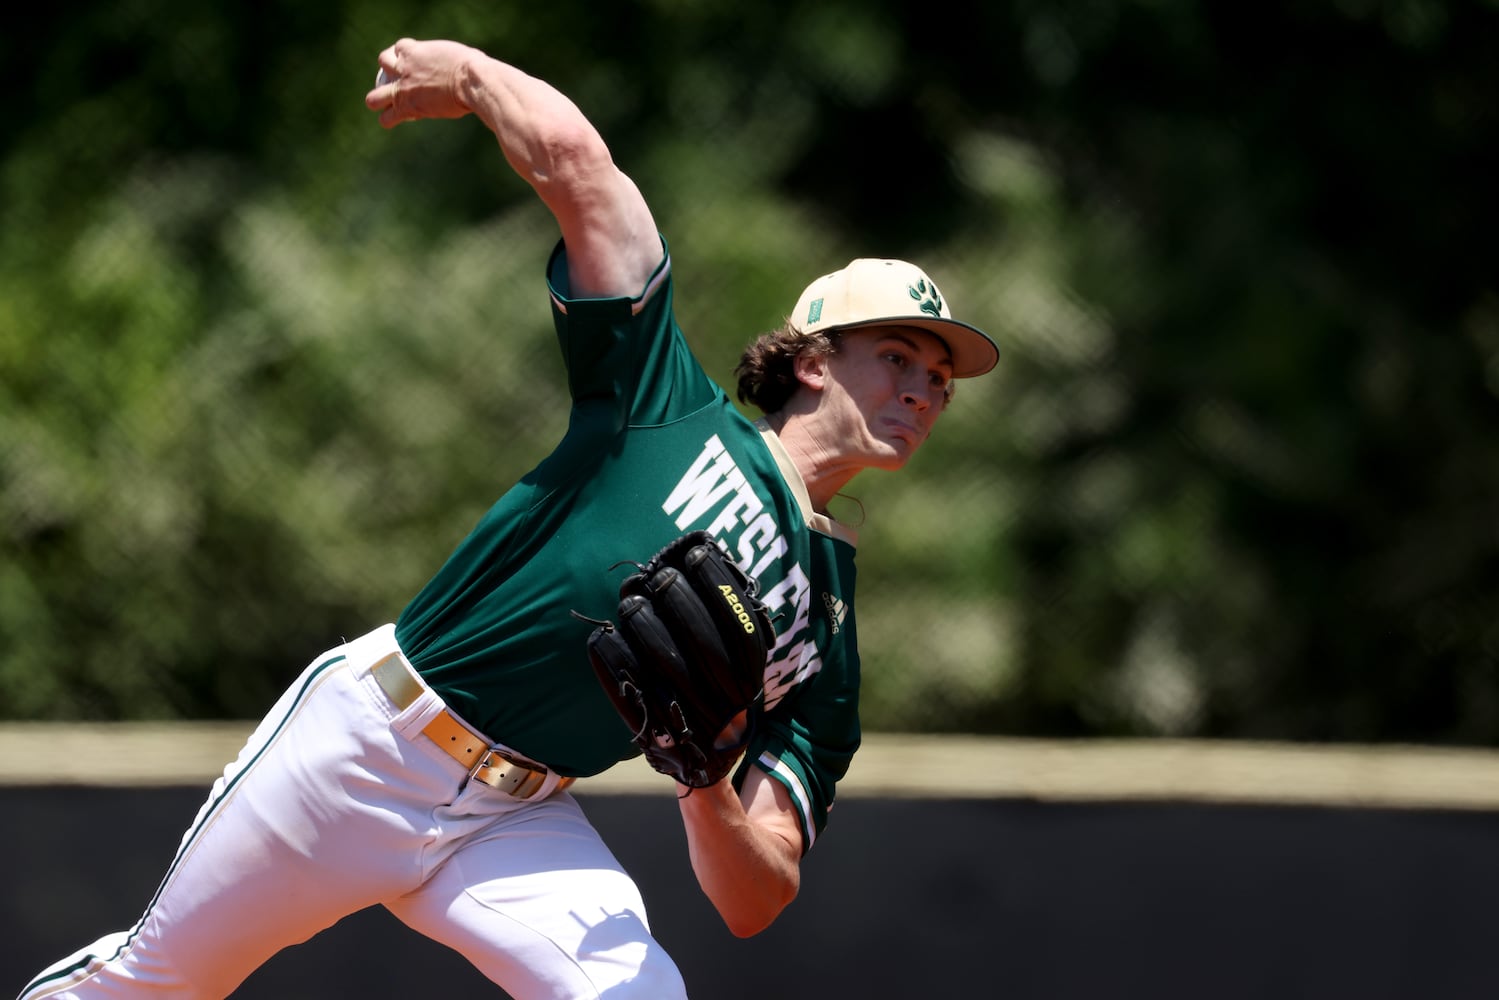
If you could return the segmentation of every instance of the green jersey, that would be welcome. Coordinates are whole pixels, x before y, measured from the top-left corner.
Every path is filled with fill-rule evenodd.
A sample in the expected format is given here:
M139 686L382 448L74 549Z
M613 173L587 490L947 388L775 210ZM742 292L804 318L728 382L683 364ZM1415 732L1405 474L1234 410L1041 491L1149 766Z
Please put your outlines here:
M858 662L854 617L854 541L852 533L812 510L804 483L769 427L744 418L695 360L674 317L669 255L637 298L571 299L566 256L560 243L547 268L553 315L573 400L568 430L555 451L500 498L399 616L396 635L405 654L450 707L490 737L568 776L591 776L638 752L593 673L585 647L592 626L571 612L597 619L613 617L620 582L633 566L687 530L711 531L754 579L775 620L778 642L767 667L764 719L740 769L757 765L783 784L797 805L808 848L825 824L835 789L858 745Z

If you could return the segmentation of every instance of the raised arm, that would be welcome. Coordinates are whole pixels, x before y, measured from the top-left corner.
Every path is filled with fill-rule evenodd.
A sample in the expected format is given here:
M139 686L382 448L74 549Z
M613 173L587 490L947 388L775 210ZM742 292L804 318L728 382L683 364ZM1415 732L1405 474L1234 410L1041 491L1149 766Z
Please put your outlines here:
M420 119L462 117L472 112L493 132L508 163L535 191L557 219L567 250L572 296L580 298L638 295L661 259L661 243L649 208L635 184L615 166L603 138L572 101L548 84L478 50L455 42L402 39L379 54L378 63L390 81L378 83L365 97L385 128Z

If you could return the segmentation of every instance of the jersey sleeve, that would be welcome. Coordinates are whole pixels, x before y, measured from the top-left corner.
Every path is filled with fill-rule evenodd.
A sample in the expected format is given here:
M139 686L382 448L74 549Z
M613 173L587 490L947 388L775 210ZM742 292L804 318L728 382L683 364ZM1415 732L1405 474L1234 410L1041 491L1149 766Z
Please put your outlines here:
M584 407L616 433L626 427L663 424L707 405L716 398L718 390L697 362L674 318L670 257L663 239L661 261L641 292L632 298L572 299L564 244L559 242L548 264L547 275L554 322L575 407Z
M788 791L802 827L804 852L809 851L826 826L834 802L837 783L844 777L861 741L858 713L858 661L855 644L850 634L847 655L840 669L825 669L766 714L735 777L735 787L741 787L750 767L759 767ZM845 625L852 632L852 615Z

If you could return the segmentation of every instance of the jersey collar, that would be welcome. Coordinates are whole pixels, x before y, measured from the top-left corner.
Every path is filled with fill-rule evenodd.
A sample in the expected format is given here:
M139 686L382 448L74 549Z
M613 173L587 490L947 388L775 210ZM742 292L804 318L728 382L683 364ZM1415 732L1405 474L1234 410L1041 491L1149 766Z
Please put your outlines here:
M754 423L794 496L807 524L814 530L856 547L858 535L855 530L825 515L814 510L803 478L776 433L765 418L758 418Z

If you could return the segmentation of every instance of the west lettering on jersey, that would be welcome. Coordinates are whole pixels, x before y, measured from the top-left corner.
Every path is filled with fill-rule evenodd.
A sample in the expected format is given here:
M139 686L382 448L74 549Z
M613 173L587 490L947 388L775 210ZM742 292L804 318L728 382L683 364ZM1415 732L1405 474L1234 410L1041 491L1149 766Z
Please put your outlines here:
M821 656L812 638L810 611L811 585L800 563L793 562L779 581L768 578L790 549L771 511L750 484L717 434L706 439L704 446L661 505L664 512L673 518L677 528L684 532L701 527L723 541L742 569L761 582L761 598L776 620L778 640L767 665L765 707L770 709L795 687L821 670Z
M662 505L662 509L669 514L674 514L678 529L684 531L732 492L737 494L748 489L748 483L716 434L708 439L703 449Z

